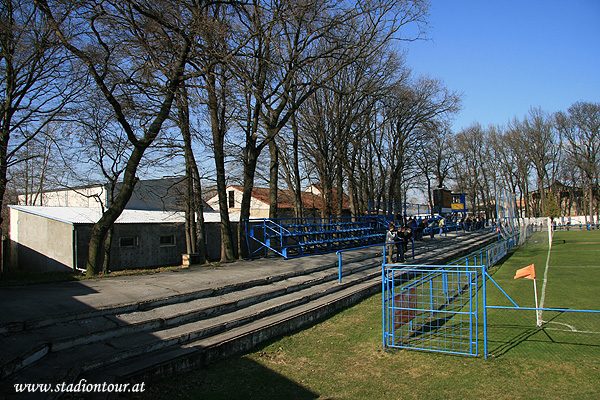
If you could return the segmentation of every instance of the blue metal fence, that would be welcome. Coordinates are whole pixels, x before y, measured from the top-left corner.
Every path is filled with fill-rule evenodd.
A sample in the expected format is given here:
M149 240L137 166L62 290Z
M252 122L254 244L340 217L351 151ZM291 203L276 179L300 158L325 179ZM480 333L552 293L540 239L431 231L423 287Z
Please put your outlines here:
M413 349L467 355L477 355L479 350L477 338L478 320L477 295L478 279L481 275L476 267L458 266L421 266L394 266L383 269L382 283L383 295L383 334L384 347Z
M419 265L383 265L382 280L383 335L384 347L406 348L465 355L480 355L477 337L478 329L478 286L485 287L483 280L485 270L497 262L509 252L507 251L519 242L519 233L506 239L489 245L477 251L443 266ZM486 312L482 314L484 327L486 324ZM483 292L483 303L485 311L485 292ZM483 352L487 357L487 346Z
M553 229L556 230L562 231L577 230L578 227L580 231L586 229L584 230L589 230L600 229L600 224L592 223L588 223L584 224L563 224L553 225Z

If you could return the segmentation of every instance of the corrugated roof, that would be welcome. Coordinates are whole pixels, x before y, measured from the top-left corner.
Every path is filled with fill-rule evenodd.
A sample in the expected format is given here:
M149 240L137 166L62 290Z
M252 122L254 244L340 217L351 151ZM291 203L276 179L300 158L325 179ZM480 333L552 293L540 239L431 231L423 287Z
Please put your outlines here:
M71 224L83 224L94 223L98 221L102 214L102 210L98 208L66 207L21 206L15 205L11 205L8 207L24 212ZM116 221L116 223L126 224L139 223L181 223L185 222L185 212L163 211L154 211L125 209ZM218 212L204 212L204 218L205 222L220 222L220 216ZM231 222L236 222L240 217L231 213L230 218Z

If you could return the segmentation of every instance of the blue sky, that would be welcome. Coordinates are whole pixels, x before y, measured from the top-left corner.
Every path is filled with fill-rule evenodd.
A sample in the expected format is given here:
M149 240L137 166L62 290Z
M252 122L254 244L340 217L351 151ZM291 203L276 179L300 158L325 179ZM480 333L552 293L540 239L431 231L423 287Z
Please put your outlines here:
M485 127L491 124L504 125L515 117L522 118L533 107L539 107L548 112L565 110L576 101L600 102L600 0L523 0L519 1L509 0L431 0L429 41L415 42L408 45L407 61L414 73L442 79L449 89L463 93L463 109L454 121L453 128L455 132L477 121Z

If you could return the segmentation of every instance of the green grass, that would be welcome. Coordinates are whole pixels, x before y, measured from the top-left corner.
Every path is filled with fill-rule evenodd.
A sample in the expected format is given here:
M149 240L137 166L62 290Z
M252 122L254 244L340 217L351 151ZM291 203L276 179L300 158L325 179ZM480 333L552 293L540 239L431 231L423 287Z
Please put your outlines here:
M206 368L166 379L146 383L147 391L138 398L151 399L175 398L186 399L482 399L596 399L600 397L600 335L595 334L591 343L583 343L582 334L572 334L536 328L534 312L497 310L490 314L491 346L499 353L493 358L457 356L406 350L386 351L382 349L381 296L375 295L319 324L267 344L248 354L221 362ZM600 272L598 257L589 254L600 251L600 232L557 232L555 239L546 300L554 306L585 308L598 308L597 279ZM530 280L513 280L514 271L534 262L541 282L547 254L547 236L536 235L492 271L493 277L520 306L533 306L533 288ZM494 293L489 286L489 304L501 303L510 304L498 290ZM595 319L595 329L600 331L599 319Z
M498 356L524 358L531 360L552 361L568 361L600 364L600 313L561 312L546 311L541 315L545 322L540 330L535 327L536 316L534 311L518 310L491 310L488 314L488 323L489 353ZM583 310L600 310L598 290L600 283L600 231L555 232L546 282L544 308L576 309ZM541 302L544 283L548 246L547 234L540 233L531 237L525 246L520 248L492 271L492 277L513 300L521 307L535 307L533 281L526 279L513 280L515 271L532 263L536 266L538 298ZM488 283L488 305L512 306L510 301L494 286Z

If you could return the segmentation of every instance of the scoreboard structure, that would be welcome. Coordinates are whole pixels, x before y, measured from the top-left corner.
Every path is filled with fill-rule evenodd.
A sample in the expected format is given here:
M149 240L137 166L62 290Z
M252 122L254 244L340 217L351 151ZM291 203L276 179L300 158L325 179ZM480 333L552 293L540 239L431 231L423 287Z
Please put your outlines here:
M468 209L466 207L466 194L462 193L453 193L449 190L444 188L437 188L433 190L433 199L434 205L433 209L434 213L441 214L447 214L457 212L467 213Z

